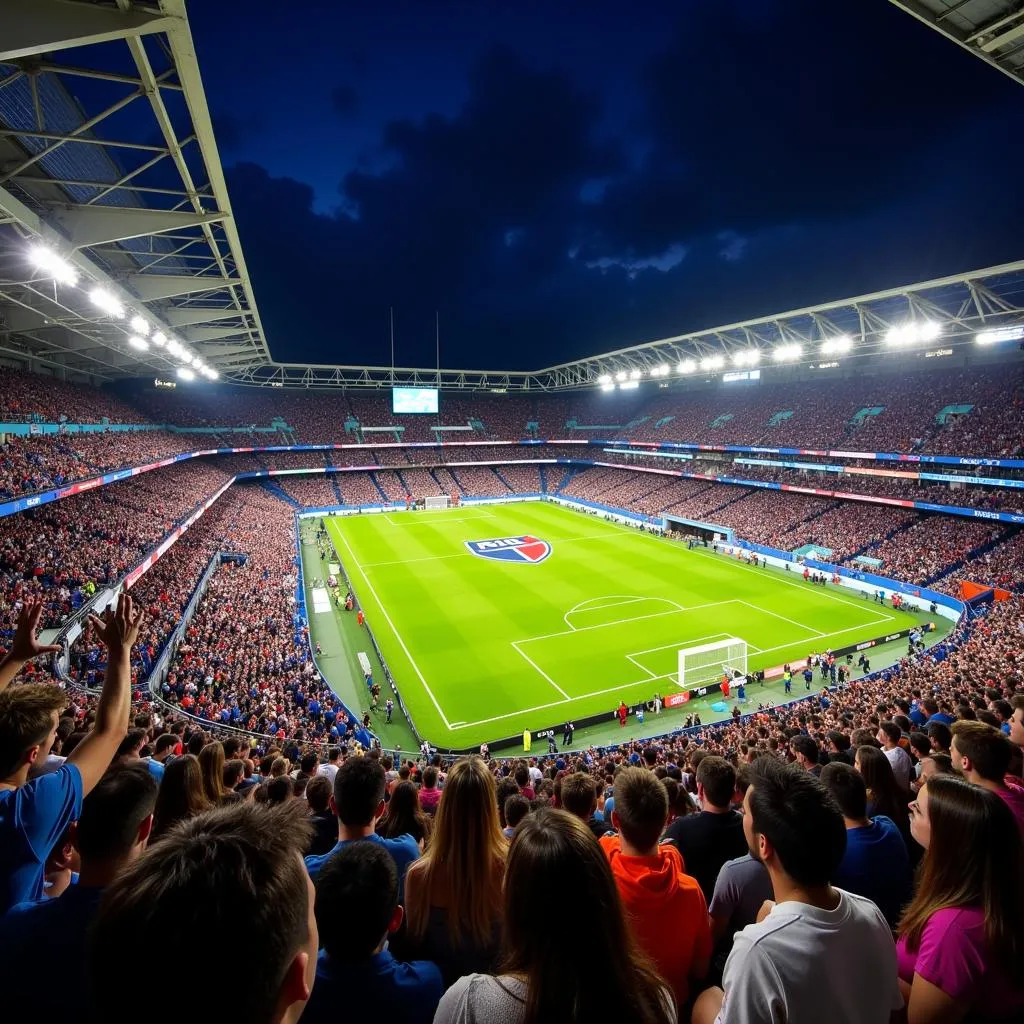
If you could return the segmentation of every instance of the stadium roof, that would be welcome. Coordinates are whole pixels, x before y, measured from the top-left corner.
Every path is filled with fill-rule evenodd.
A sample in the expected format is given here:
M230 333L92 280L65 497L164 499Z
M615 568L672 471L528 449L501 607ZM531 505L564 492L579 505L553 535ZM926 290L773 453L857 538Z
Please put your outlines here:
M1020 0L889 0L894 4L983 60L1019 82L1024 83L1024 3Z
M270 358L232 215L183 0L166 0L144 5L125 0L3 0L3 30L0 34L0 353L106 378L173 372L182 361L145 339L130 346L132 314L141 314L149 326L149 338L159 329L216 370ZM65 258L78 276L78 287L62 286L29 262L27 253L41 242ZM98 286L128 311L121 320L97 308L88 296Z
M129 0L3 0L3 34L0 40L0 354L32 365L105 379L194 372L197 367L237 384L306 388L428 386L469 390L558 391L584 387L630 387L643 378L678 378L713 370L751 369L761 362L811 363L973 343L976 333L1024 324L1024 261L662 339L530 372L292 364L275 362L268 349L232 215L183 0L139 4ZM961 41L1010 74L1021 71L1015 55L1024 50L1024 21L1005 0L917 1L899 4L945 31L968 32ZM984 22L989 28L974 39L969 26Z

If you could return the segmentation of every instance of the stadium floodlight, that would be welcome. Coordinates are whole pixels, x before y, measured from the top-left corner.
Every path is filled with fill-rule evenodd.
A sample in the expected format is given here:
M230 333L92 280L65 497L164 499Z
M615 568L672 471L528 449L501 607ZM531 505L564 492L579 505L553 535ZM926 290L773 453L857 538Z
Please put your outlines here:
M700 367L703 371L714 370L718 370L723 368L725 364L725 357L718 355L706 357L701 360Z
M627 375L625 371L621 370L615 374L615 380L619 382L623 382L627 379Z
M151 339L154 345L163 348L167 343L167 339L162 331L157 330L153 334Z
M640 379L642 375L642 371L638 369L632 369L629 374L629 380L636 381Z
M211 380L215 380L219 378L219 372L209 366L204 369L204 374L207 378Z
M669 365L662 363L652 368L650 372L652 377L663 377L668 375L670 371Z
M174 338L167 339L167 351L172 356L179 356L183 350L179 342Z
M78 280L78 272L70 263L44 245L35 245L29 252L30 259L37 268L43 271L59 283L74 287Z
M933 321L926 321L918 326L918 336L920 341L932 341L938 338L942 332L942 327L940 323Z
M637 390L639 387L639 379L632 379L627 381L626 381L619 384L619 390Z
M102 311L117 319L123 319L125 315L124 308L114 295L104 289L96 287L90 291L89 296L91 302Z
M697 368L696 362L692 359L681 360L678 365L677 369L680 374L686 374L693 373Z
M797 343L793 343L778 346L772 351L773 359L778 362L784 362L798 360L801 358L803 351L802 346Z
M919 323L910 323L894 326L887 331L885 337L886 344L891 347L899 347L921 342L933 341L942 334L942 325L934 321L924 321Z
M131 328L135 334L141 337L147 337L150 332L150 326L144 318L138 315L131 317L130 324Z
M602 386L612 384L612 379L611 375L607 373L603 373L597 378L597 382Z
M760 350L756 349L748 349L737 352L732 356L732 361L735 366L740 367L756 365L760 361L761 355Z
M192 370L185 367L179 367L177 370L177 375L180 379L188 381L195 380L195 374Z
M197 358L191 353L184 349L179 357L185 365L190 366L197 362Z
M821 354L826 355L844 354L852 348L853 341L849 335L841 334L822 342L820 349Z
M146 339L137 335L131 335L128 339L128 344L137 350L144 351L149 349L149 344Z
M978 333L975 337L976 344L987 345L1010 341L1018 341L1024 339L1024 326L1015 326L992 329Z
M615 384L612 382L608 382L610 383L601 384L600 389L605 392L615 391Z

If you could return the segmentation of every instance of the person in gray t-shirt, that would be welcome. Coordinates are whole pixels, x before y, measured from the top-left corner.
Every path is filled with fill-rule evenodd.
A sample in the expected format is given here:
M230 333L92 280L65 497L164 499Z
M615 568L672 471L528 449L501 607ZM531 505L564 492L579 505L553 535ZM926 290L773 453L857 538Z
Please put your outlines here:
M748 925L754 923L764 902L773 899L773 890L770 878L764 866L749 854L724 862L718 874L709 910L715 947L712 959L712 975L720 975L732 945L734 935Z

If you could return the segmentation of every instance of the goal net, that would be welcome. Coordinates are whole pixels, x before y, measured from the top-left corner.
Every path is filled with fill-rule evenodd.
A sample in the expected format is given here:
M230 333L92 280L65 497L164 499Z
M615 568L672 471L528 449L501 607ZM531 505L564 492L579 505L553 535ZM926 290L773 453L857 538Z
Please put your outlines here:
M726 672L732 678L736 672L747 675L747 642L737 638L728 638L716 642L680 649L678 653L678 680L681 688L690 689L719 681Z
M424 509L448 509L450 500L445 494L440 496L426 496L424 500Z

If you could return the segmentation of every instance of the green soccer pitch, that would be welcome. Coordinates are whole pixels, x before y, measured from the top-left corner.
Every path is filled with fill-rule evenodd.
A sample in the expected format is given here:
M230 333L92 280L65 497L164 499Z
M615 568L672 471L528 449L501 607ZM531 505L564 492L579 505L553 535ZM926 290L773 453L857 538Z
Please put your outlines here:
M748 642L748 669L774 666L910 626L920 619L834 588L809 585L799 575L758 568L549 503L527 503L325 518L330 536L418 731L437 746L461 748L602 713L610 715L623 699L628 704L677 691L678 649L735 636ZM531 535L551 545L550 556L538 563L497 561L472 554L465 543Z

